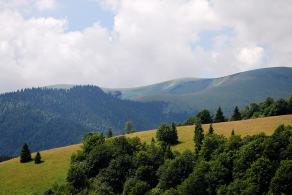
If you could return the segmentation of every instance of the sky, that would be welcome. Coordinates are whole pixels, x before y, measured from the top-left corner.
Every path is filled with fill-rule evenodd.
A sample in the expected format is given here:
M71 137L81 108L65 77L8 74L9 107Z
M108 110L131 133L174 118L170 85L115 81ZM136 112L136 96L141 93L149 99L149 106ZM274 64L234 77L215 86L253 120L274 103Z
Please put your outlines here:
M114 88L140 86L177 78L190 77L218 77L244 71L266 67L285 66L292 67L292 5L291 0L283 0L279 1L271 0L180 0L0 0L0 92L6 92L22 88L62 84L92 84L104 87Z

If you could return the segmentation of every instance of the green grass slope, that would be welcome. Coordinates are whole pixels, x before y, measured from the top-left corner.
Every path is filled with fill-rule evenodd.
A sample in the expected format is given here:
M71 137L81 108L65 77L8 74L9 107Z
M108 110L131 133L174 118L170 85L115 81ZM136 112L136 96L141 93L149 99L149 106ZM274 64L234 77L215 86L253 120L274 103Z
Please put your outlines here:
M65 180L70 161L71 154L79 149L81 145L74 145L66 147L58 148L41 152L41 155L44 162L38 165L34 164L34 161L27 163L23 164L19 163L19 158L14 159L0 163L0 195L26 195L43 194L43 192L56 182L61 183L65 182Z
M25 164L19 164L19 158L0 163L0 195L16 195L37 194L41 194L56 182L60 183L65 182L66 175L69 165L71 154L81 148L79 144L66 147L58 148L41 152L42 157L45 162L39 165L36 165L32 162ZM233 128L237 134L244 136L257 134L261 132L271 135L277 126L281 124L292 125L292 115L285 115L283 116L279 116L245 120L241 121L228 122L218 123L213 125L216 133L224 135L228 137L231 133ZM185 149L189 149L193 150L194 146L193 142L194 128L193 126L183 126L178 128L178 134L180 143L172 148L175 150L181 151ZM150 142L153 136L155 138L155 130L151 130L149 131L139 132L128 135L130 137L138 137L145 142ZM204 130L208 129L209 125L204 125Z

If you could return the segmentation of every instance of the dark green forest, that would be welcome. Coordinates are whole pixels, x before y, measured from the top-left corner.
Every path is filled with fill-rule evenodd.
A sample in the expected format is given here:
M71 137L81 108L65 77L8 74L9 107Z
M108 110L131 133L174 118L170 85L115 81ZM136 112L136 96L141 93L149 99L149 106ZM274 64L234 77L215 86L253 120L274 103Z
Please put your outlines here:
M68 145L78 143L85 132L102 132L112 128L115 135L122 133L126 121L132 121L135 130L149 129L157 126L162 122L183 120L186 114L166 114L163 112L165 103L157 102L144 103L126 100L122 100L110 94L104 93L100 88L93 86L77 86L70 89L54 89L40 88L26 89L15 92L0 95L0 154L10 156L17 155L23 143L27 143L30 147L32 151L38 151L50 148Z
M196 152L186 151L180 153L171 151L164 143L153 140L151 144L146 145L137 138L127 138L123 136L107 139L101 134L88 134L82 139L83 149L72 155L70 168L67 177L67 182L64 186L56 184L44 194L46 195L61 194L86 194L109 195L113 194L134 195L158 195L162 194L167 195L216 194L289 194L292 190L292 126L282 126L277 128L272 136L261 134L242 138L233 131L229 138L215 134L211 131L202 136L195 135L194 139L201 147L196 146ZM196 134L203 133L195 129ZM201 137L201 141L197 142L197 137Z

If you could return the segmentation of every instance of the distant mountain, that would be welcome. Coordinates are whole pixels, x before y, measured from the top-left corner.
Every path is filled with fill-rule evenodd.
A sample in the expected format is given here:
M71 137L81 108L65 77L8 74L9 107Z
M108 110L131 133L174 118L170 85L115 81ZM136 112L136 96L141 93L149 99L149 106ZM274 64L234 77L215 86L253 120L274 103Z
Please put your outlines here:
M218 105L222 107L225 115L229 115L236 105L242 107L254 102L259 102L270 96L274 98L286 98L292 94L292 68L278 67L280 68L267 68L244 72L224 77L211 79L188 78L169 81L143 87L122 89L109 89L92 86L57 85L40 88L27 89L0 95L0 154L8 156L16 155L24 142L28 143L34 151L77 143L86 132L95 131L101 132L112 127L115 133L121 133L125 122L129 120L133 121L136 130L143 130L157 127L160 123L173 121L182 122L190 115L206 107L214 112Z
M163 113L166 103L154 102L144 103L120 99L111 95L104 93L100 88L92 86L78 86L66 89L53 89L41 88L27 89L11 93L0 95L0 154L11 156L18 154L21 147L24 142L28 143L33 151L41 150L49 148L79 143L80 139L86 132L95 131L101 132L113 127L114 133L121 133L125 122L131 120L136 130L148 129L156 127L162 122L167 122L184 119L187 116L183 114L167 114Z
M206 79L190 78L173 80L143 87L122 89L104 89L106 92L111 93L120 94L121 99L128 99L142 102L161 101L169 103L169 105L166 111L177 112L192 112L207 108L214 111L218 106L222 106L226 113L230 113L235 105L241 106L245 106L253 102L258 102L269 96L276 98L285 98L292 94L292 68L284 67L278 67L274 68L266 68L239 73L224 77L211 79Z

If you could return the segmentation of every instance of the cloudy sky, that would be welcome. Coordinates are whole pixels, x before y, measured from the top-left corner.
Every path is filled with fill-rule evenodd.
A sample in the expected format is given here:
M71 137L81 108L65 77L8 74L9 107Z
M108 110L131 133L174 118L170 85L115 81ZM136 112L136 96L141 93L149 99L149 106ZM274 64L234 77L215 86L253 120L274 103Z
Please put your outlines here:
M42 86L56 84L94 84L106 87L129 87L143 85L181 77L217 77L241 71L265 67L282 66L292 66L292 4L291 0L283 0L279 1L271 0L180 0L0 0L0 92L9 91L25 87Z

